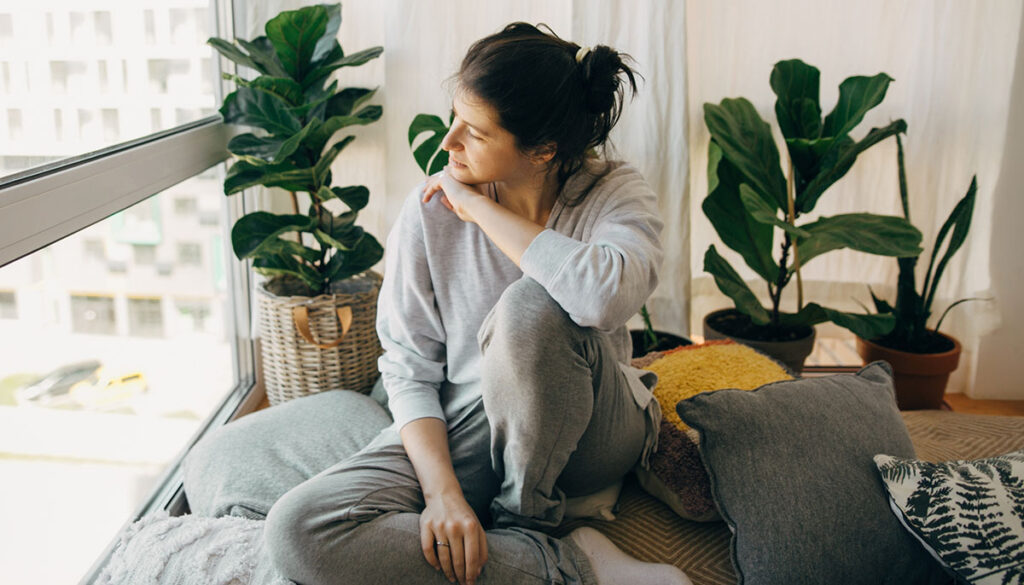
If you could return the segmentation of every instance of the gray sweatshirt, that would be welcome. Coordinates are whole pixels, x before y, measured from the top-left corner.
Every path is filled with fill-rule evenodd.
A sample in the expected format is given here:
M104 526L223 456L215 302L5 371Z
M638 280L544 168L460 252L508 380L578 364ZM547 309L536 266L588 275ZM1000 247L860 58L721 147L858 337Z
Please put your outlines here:
M560 198L552 210L545 230L532 241L521 259L522 271L497 248L477 225L462 221L436 198L421 204L422 184L409 194L387 240L385 274L378 302L377 330L385 352L378 361L389 407L399 428L423 416L450 420L480 397L480 351L476 335L483 321L508 285L525 275L539 282L577 324L610 332L622 370L628 374L638 404L643 408L651 398L640 378L642 372L628 367L632 347L625 324L643 305L659 281L657 275L663 256L659 237L663 224L658 215L656 196L635 167L613 162L609 173L601 177L580 205L566 207ZM581 171L568 180L564 189L570 200L592 183L595 177Z

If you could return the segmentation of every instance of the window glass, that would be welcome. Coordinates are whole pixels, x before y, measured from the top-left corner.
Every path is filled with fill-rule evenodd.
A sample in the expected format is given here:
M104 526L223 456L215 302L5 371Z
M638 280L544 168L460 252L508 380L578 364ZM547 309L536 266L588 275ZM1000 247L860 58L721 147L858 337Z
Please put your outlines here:
M149 495L161 476L236 382L231 323L231 296L224 279L225 222L202 223L200 217L219 219L224 201L221 170L204 173L0 269L0 405L0 579L0 583L77 583ZM193 200L195 213L175 213L178 200Z
M0 177L63 158L80 155L215 114L213 51L205 42L213 33L212 0L141 0L117 3L77 0L73 2L18 3L5 1L0 7L0 114Z

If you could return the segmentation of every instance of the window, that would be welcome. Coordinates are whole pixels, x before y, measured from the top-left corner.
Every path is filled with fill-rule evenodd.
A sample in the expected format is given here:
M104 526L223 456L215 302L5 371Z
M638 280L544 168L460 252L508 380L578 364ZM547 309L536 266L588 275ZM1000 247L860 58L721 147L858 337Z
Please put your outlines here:
M116 318L113 297L94 295L71 295L71 328L74 333L110 335L116 334Z
M0 291L0 319L17 319L17 305L15 293L12 291Z
M200 266L202 263L202 249L200 245L196 243L187 242L178 244L178 263L182 265L191 266Z
M195 214L198 210L198 206L195 197L180 197L175 199L174 208L175 213L179 215L190 215Z
M224 198L222 167L211 167L224 159L229 131L216 119L195 118L215 109L214 80L201 80L200 56L209 56L207 24L214 20L199 0L170 0L140 8L119 3L81 1L45 7L11 5L13 43L32 47L32 51L0 51L0 69L11 78L0 89L0 293L0 325L0 340L18 339L0 352L0 470L5 492L0 501L0 583L92 583L94 567L125 522L172 503L181 480L179 456L208 425L219 426L234 415L253 387L253 354L247 330L249 275L240 263L226 258L227 246L207 247L207 242L222 242L246 205L242 197ZM201 259L220 269L177 271L168 279L160 256L163 241L184 242L201 241ZM189 55L194 67L169 71L166 93L150 100L147 61L153 56ZM197 9L206 17L180 22L177 34L195 44L186 49L173 46L167 27L170 8ZM191 198L216 221L199 228L195 219L169 222L178 198ZM8 141L9 110L19 110L25 141ZM38 397L17 391L35 380L48 380ZM177 110L194 116L172 129ZM105 391L113 382L121 392Z
M129 298L128 303L128 308L130 335L140 337L162 337L164 332L162 301L158 298Z

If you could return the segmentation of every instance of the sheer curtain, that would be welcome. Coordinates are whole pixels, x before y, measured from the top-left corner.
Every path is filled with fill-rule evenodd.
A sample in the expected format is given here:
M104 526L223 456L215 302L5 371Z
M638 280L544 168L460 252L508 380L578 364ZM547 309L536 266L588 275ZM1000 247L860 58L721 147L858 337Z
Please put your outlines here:
M385 55L365 66L340 71L341 85L380 86L375 102L385 106L382 121L354 131L360 137L340 155L334 169L336 184L364 184L371 190L370 206L361 214L361 224L383 241L405 196L423 178L407 146L407 126L418 112L445 116L451 103L447 81L472 42L515 20L548 24L559 36L585 44L607 44L632 55L645 80L636 99L628 105L613 137L618 156L638 166L658 193L666 227L662 282L649 304L656 328L683 334L700 331L700 320L708 310L729 305L702 270L702 256L708 245L718 240L699 207L706 194L707 133L702 117L702 104L736 96L747 97L774 126L774 96L767 81L774 62L797 57L821 69L821 104L826 113L836 103L838 84L848 76L886 72L895 79L883 104L871 112L854 136L902 117L910 126L905 142L913 222L923 231L928 248L953 204L965 193L973 174L978 174L979 190L971 237L946 272L935 308L941 312L951 299L990 295L989 239L995 183L1003 163L1003 149L1022 4L1018 1L865 0L854 3L838 0L640 0L512 0L497 2L466 0L346 0L339 40L347 53L382 44ZM805 298L852 311L870 300L866 285L889 295L896 276L895 261L840 251L819 259L804 269ZM889 140L863 155L850 173L823 197L817 213L827 215L851 211L899 214L894 141ZM998 324L997 302L975 302L957 307L942 328L960 338L966 350L952 387L956 391L972 383L978 337ZM247 39L262 33L262 23L279 11L311 3L293 0L265 0L236 7L237 33ZM267 197L264 205L289 209L282 198ZM835 332L823 326L818 334Z
M921 0L904 1L734 0L729 2L687 1L687 67L692 235L691 256L693 287L691 322L695 327L708 310L731 305L702 270L702 256L708 244L719 240L698 206L707 193L707 130L703 122L702 104L740 95L749 99L764 119L776 127L769 75L775 61L797 57L821 69L821 104L826 114L835 105L840 81L849 76L887 72L894 80L883 103L872 111L854 134L856 138L899 117L908 121L908 132L904 140L912 222L924 233L925 253L929 254L937 231L976 173L979 187L970 238L946 270L934 308L937 314L958 297L990 297L989 237L995 187L1002 161L1022 4L995 0L972 2ZM867 284L891 299L897 271L895 261L841 250L816 260L804 269L805 298L839 308L859 310L858 301L871 305ZM900 213L894 140L890 140L863 154L848 175L822 196L816 215L863 211L896 215ZM962 340L966 350L950 389L959 392L973 382L978 338L999 322L995 302L974 302L956 307L942 328ZM757 292L764 287L747 271ZM733 266L746 266L729 251Z

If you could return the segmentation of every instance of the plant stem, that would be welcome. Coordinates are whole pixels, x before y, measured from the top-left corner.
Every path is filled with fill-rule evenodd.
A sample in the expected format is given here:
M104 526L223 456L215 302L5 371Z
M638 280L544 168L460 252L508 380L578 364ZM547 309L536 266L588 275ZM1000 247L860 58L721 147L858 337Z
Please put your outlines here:
M787 205L788 209L787 218L787 222L795 227L796 212L795 211L795 196L794 165L790 161L787 189ZM802 277L800 271L801 266L800 263L797 244L794 240L792 243L794 271L797 279L797 313L803 308L803 298Z
M300 213L299 210L297 194L295 191L290 191L294 214L298 215ZM296 232L296 236L298 244L302 244L302 237L301 232Z
M779 307L781 300L782 291L788 281L787 272L786 268L789 250L792 243L791 238L788 232L784 232L784 237L779 265L779 270L774 290L770 289L772 305L771 320L772 326L777 329L780 323L780 311Z

